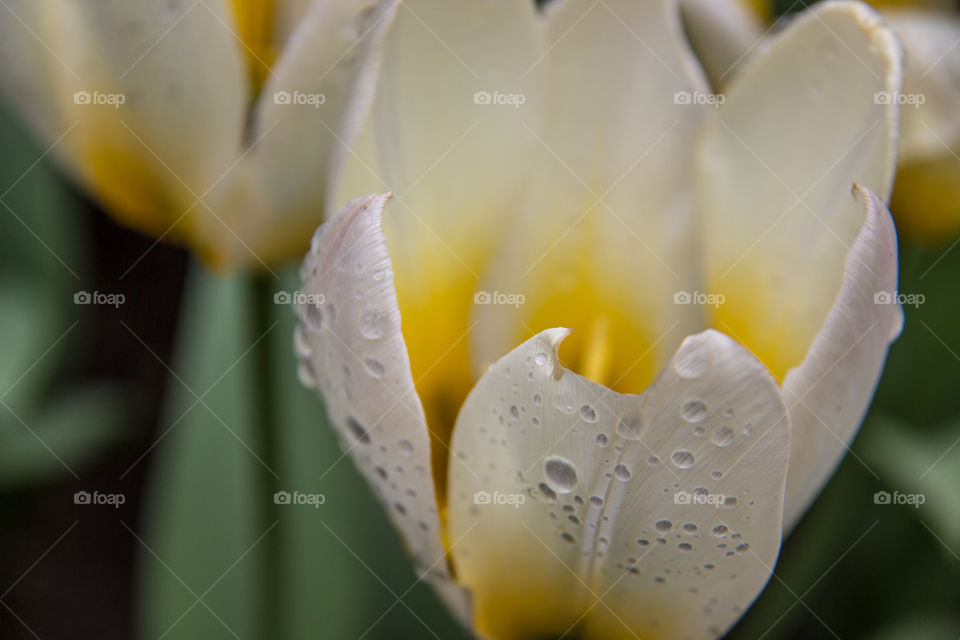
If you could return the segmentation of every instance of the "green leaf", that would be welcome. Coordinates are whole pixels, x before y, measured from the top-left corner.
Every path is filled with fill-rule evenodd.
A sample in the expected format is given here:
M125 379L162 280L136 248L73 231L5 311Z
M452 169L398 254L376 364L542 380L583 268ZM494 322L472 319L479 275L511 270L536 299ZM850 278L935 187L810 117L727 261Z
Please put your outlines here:
M64 394L50 402L38 416L5 416L0 425L0 487L7 488L55 480L78 473L104 450L122 439L126 433L124 426L129 413L123 390L117 385L87 386Z
M241 278L217 279L196 269L190 277L166 406L148 489L143 546L141 553L141 637L173 640L261 638L263 589L264 538L277 534L264 516L261 495L256 484L259 473L256 425L259 397L251 348L257 340L249 313L251 300L246 284Z

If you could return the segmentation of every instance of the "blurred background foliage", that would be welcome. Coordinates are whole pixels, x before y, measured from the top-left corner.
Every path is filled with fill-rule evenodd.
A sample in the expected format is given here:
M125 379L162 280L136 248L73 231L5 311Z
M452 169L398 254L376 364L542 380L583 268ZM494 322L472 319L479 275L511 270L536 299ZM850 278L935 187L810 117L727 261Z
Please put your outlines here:
M45 152L0 109L0 399L0 638L314 639L468 638L416 577L384 515L326 427L321 403L298 383L291 341L294 318L288 306L272 303L275 292L297 290L295 267L258 277L213 277L192 266L182 252L115 227L53 170ZM960 238L946 238L940 245L901 245L901 293L923 296L923 304L907 308L904 332L893 348L872 409L849 455L810 512L786 541L771 584L729 637L739 640L833 638L944 640L960 637L960 255ZM327 501L317 509L274 505L274 491L322 493ZM73 296L82 291L123 294L127 301L118 307L75 305ZM874 504L876 491L924 494L922 507ZM119 507L74 504L77 490L124 496ZM779 2L780 13L802 7L797 3Z

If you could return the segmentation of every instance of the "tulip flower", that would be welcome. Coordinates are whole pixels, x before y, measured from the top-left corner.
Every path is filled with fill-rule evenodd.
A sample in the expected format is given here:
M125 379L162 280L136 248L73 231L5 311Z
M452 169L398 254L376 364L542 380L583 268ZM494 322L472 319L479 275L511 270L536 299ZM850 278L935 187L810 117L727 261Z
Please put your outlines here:
M890 205L902 233L915 240L932 241L951 239L960 233L960 80L960 17L954 0L873 0L869 3L876 7L900 40L905 51L903 91L894 95L878 95L878 99L898 100L902 108L898 173ZM771 1L742 4L736 0L724 0L699 13L711 19L697 24L714 65L708 67L712 79L724 80L732 77L738 64L762 47L759 22L771 20ZM707 4L707 0L684 0L686 4L699 3Z
M331 425L389 512L419 570L462 621L480 637L716 638L747 610L773 572L783 532L796 522L842 458L861 421L903 317L896 296L897 252L894 225L882 199L890 194L896 157L898 104L874 101L874 93L900 90L900 51L895 37L868 6L854 2L826 2L806 12L740 68L723 95L713 94L683 32L679 8L674 0L530 3L422 0L402 3L383 43L383 59L373 104L338 182L339 211L316 233L302 267L304 302L295 338L301 380L323 396Z
M266 265L304 252L304 238L322 221L326 182L320 179L345 141L367 98L361 88L377 62L369 54L388 21L375 0L331 2L229 0L168 1L135 0L53 1L9 0L0 7L0 91L42 140L72 178L95 197L119 222L148 234L187 245L214 266Z

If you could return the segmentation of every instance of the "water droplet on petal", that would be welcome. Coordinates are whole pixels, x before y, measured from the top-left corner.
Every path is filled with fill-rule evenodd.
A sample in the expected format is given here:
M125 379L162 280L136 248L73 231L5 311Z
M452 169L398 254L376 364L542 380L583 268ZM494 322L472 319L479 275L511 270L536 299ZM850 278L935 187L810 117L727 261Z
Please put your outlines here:
M723 427L715 432L712 437L712 443L719 447L726 447L733 443L734 437L734 432L729 427Z
M400 453L406 456L412 455L414 449L412 443L408 440L402 439L398 441L398 449Z
M681 469L688 469L692 467L695 461L693 454L687 451L677 451L672 454L671 460L675 466Z
M609 443L609 439L606 435L601 433L596 436L596 440L599 447L603 448L607 447Z
M663 519L665 520L660 520L655 523L655 527L659 532L664 533L669 532L672 528L672 522L669 520Z
M358 421L351 417L349 417L346 424L347 428L356 440L362 444L368 444L371 440L370 435L368 432Z
M631 477L631 473L627 466L623 464L618 464L614 469L614 474L617 479L623 481L628 481Z
M704 403L698 400L690 400L683 405L681 412L683 419L691 423L701 423L707 416L707 409Z
M381 378L384 374L384 367L381 362L373 358L367 358L364 362L364 367L367 374L374 378Z
M390 318L379 309L375 308L369 308L362 313L359 328L361 334L366 338L372 340L376 340L385 336L389 328Z
M622 417L618 422L616 430L620 436L628 440L639 440L641 437L641 433L644 423L642 414L638 412L634 412Z
M307 329L314 332L318 332L321 331L323 324L323 318L319 302L315 302L310 304L305 305L303 315L303 322Z
M585 422L592 423L596 422L597 418L595 410L591 406L587 405L580 406L580 416Z
M547 482L552 489L557 493L571 493L576 486L578 481L576 470L572 463L562 458L554 456L549 458L545 462L545 473Z

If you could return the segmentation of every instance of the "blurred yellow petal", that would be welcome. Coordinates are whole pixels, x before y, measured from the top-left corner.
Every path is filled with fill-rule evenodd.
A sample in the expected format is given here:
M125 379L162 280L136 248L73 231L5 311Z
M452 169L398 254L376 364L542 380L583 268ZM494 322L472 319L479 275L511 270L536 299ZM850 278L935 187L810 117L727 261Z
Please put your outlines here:
M948 239L960 232L960 44L960 14L927 10L905 9L884 12L884 17L903 42L906 53L903 91L900 95L902 119L901 126L900 161L891 206L899 228L906 236L932 241Z

